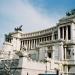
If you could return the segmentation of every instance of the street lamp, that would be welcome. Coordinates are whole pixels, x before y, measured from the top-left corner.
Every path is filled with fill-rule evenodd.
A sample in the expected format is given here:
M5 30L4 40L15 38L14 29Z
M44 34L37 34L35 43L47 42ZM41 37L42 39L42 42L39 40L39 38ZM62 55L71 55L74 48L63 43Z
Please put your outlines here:
M45 73L47 74L47 50L45 50L45 57L46 69Z

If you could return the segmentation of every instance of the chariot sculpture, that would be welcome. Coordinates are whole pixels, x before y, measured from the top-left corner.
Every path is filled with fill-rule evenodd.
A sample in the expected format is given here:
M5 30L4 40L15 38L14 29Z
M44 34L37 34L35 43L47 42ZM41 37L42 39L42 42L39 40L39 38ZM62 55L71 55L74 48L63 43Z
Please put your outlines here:
M13 29L16 31L22 31L22 27L23 25L20 26Z

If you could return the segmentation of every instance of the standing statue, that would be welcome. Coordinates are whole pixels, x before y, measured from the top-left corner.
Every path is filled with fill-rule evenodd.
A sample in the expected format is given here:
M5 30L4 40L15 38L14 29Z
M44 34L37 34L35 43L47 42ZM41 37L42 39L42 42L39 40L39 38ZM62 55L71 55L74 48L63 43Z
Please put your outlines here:
M22 27L23 25L20 26L13 29L16 31L22 31Z

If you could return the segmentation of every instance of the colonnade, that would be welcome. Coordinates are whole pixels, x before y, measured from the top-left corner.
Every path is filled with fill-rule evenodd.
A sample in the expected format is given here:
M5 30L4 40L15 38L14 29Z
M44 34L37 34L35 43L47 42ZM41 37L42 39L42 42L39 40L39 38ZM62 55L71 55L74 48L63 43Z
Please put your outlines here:
M72 40L71 39L71 25L67 25L65 26L60 26L58 29L58 39L62 39L66 41ZM64 51L63 49L64 55L63 54L65 60L66 58L67 60L67 45L64 45Z
M71 29L70 25L65 26L59 27L58 31L59 37L58 35L59 39L67 40L70 40L71 38Z
M39 45L39 43L40 43L52 40L53 38L51 34L50 36L47 36L38 38L34 38L30 39L32 38L27 39L23 39L22 38L21 43L22 48L25 44L27 47L27 49L33 49Z

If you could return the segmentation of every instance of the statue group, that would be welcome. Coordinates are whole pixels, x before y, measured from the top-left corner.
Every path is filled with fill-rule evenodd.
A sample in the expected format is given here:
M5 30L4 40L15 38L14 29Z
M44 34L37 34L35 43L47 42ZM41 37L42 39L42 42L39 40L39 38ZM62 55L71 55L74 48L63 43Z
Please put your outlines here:
M20 26L15 28L14 30L17 31L22 31L22 27L23 25Z
M65 14L68 16L73 15L75 15L75 9L73 9Z

